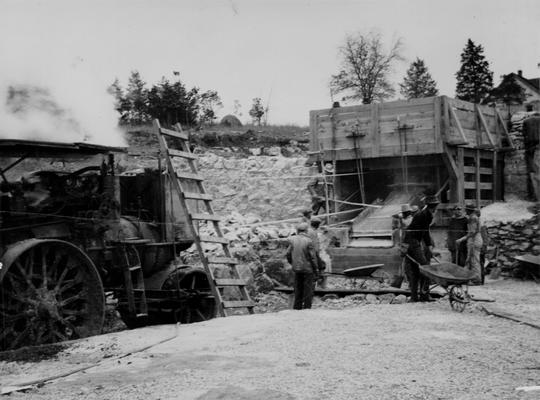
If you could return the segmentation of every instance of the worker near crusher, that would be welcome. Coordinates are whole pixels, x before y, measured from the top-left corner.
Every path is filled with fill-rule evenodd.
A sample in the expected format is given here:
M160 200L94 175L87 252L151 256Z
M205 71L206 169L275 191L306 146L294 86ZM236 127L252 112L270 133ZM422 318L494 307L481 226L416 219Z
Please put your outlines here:
M291 265L295 275L294 280L294 301L293 308L297 310L311 308L312 303L315 279L318 277L318 265L314 246L312 240L308 235L308 224L302 222L296 227L297 235L290 236L289 245L286 255L288 261Z
M326 196L328 193L328 198L332 198L333 185L331 176L334 174L334 169L332 163L326 163L324 167L324 177L318 177L313 180L309 182L307 187L309 192L311 196L312 205L312 209L313 215L317 215L322 207L326 212L330 212L326 208Z
M454 207L449 223L447 237L447 247L451 254L451 262L464 268L467 256L467 248L466 243L462 242L458 245L456 241L467 234L467 227L468 221L467 217L463 214L463 210L461 206L458 205Z
M311 239L313 244L317 262L318 277L320 278L322 274L326 267L326 263L324 261L320 256L320 242L318 232L319 232L319 228L321 224L321 219L315 217L315 218L311 219L308 229L308 235Z
M481 253L483 245L483 241L479 210L473 205L468 204L464 207L468 218L467 229L467 234L456 241L456 246L466 241L467 247L467 256L465 264L465 267L474 273L473 283L481 283L482 279Z
M416 213L413 217L411 222L406 229L401 248L401 255L405 257L405 273L409 282L411 294L411 302L424 301L429 301L429 280L420 274L419 265L428 265L433 255L434 242L431 236L430 229L437 207L440 202L436 196L426 196L424 200L425 204L424 208Z
M540 113L534 113L536 114L525 119L523 123L523 132L524 140L525 156L527 171L527 189L530 200L540 202Z

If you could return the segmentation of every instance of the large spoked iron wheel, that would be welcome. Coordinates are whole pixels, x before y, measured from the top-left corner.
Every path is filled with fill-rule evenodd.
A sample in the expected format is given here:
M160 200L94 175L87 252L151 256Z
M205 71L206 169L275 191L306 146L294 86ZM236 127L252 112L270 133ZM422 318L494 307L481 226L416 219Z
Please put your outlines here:
M163 282L162 289L167 290L179 289L192 294L192 296L173 309L169 315L161 317L168 322L192 323L199 322L211 319L215 317L216 309L215 300L211 293L211 290L207 275L204 271L193 268L182 268L174 272Z
M8 249L1 260L3 265L0 271L0 350L9 350L25 346L46 344L85 337L100 333L103 325L105 302L102 282L94 264L79 248L70 243L59 240L50 240L30 239L15 244Z

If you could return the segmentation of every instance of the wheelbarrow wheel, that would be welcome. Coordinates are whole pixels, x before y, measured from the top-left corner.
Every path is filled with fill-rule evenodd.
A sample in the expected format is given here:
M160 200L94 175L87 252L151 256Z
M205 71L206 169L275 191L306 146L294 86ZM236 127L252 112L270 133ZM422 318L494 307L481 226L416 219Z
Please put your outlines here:
M463 312L469 302L466 294L461 285L457 286L451 286L449 290L449 300L451 308L455 311L459 312Z

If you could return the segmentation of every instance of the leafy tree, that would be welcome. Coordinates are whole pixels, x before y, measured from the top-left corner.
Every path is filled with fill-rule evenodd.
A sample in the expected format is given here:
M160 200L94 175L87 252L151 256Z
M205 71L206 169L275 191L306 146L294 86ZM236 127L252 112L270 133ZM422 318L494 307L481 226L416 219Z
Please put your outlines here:
M260 127L261 123L261 119L265 113L264 107L263 107L261 98L254 98L253 100L252 107L249 112L249 114L252 118L254 123L257 123Z
M486 102L501 102L508 105L513 104L523 104L527 97L525 91L515 80L511 74L503 75L502 81L499 86L491 90Z
M127 100L118 78L116 78L114 82L111 84L107 90L108 93L112 95L115 101L114 107L120 115L120 123L125 123L130 108L130 104Z
M218 108L222 108L223 106L221 99L216 91L212 90L209 90L201 94L200 94L198 99L199 107L198 119L200 125L207 124L212 124L216 117L215 110Z
M493 87L493 72L490 71L488 62L483 54L484 48L480 45L475 45L471 39L468 39L467 43L461 55L461 66L459 70L456 74L457 81L456 90L456 98L476 103L481 103L487 96Z
M423 60L418 57L410 66L407 71L403 81L400 85L400 93L407 99L427 97L438 95L438 90L436 86L436 83L432 78Z
M126 105L129 109L126 114L126 122L134 124L149 122L150 118L148 112L148 104L147 99L148 91L145 86L147 84L142 79L138 71L132 71L129 79L125 96Z
M147 97L148 101L148 112L151 117L167 123L167 125L173 125L177 123L184 125L192 126L196 124L199 110L198 95L198 89L194 88L188 91L180 80L172 83L164 77L160 82L152 87L148 93Z
M339 52L341 59L341 68L337 75L332 75L330 86L333 93L345 93L344 100L362 100L362 104L369 104L376 100L380 101L389 98L394 95L395 91L389 79L394 62L402 60L401 52L402 44L400 39L393 42L390 48L386 51L380 34L372 32L366 35L359 33L347 36L344 45L340 47Z

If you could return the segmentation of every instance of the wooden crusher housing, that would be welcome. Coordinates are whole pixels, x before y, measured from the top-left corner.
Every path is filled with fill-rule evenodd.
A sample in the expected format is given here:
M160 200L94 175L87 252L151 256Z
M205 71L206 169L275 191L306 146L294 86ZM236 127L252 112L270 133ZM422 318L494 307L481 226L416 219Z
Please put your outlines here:
M447 224L448 210L458 204L473 203L480 207L503 198L503 158L500 153L513 148L504 120L495 108L441 96L366 105L338 107L310 112L310 144L309 163L330 163L334 164L333 190L329 190L330 212L358 208L348 203L361 203L380 204L381 208L368 207L358 214L339 214L337 222L347 220L352 223L347 229L348 234L340 243L340 248L330 250L334 272L355 266L383 262L390 269L400 262L396 257L397 252L389 252L388 248L397 245L392 230L392 215L398 213L402 203L422 205L421 198L426 191L439 194L441 201L435 224L443 227Z

